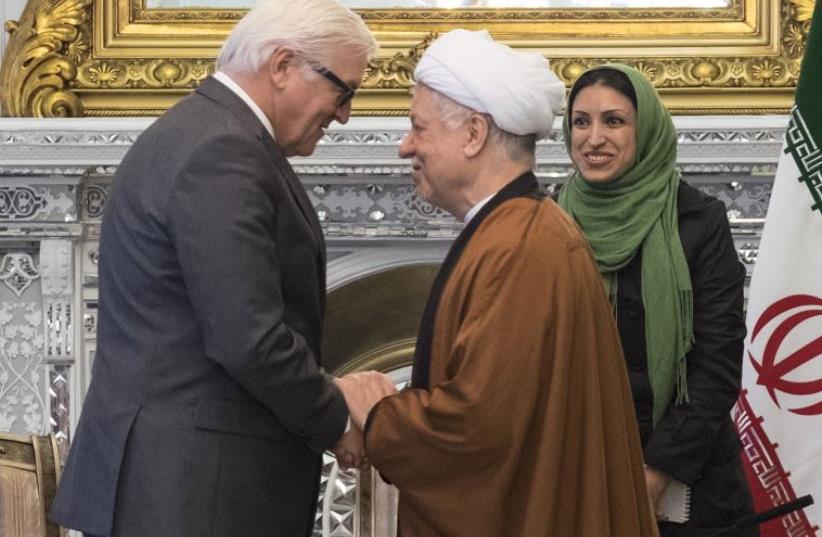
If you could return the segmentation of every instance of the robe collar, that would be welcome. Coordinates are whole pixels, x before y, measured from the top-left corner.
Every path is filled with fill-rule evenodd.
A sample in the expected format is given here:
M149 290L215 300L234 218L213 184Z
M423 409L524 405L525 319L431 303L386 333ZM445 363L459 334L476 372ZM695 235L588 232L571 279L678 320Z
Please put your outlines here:
M490 195L485 198L481 200L470 209L466 214L464 218L464 223L469 223L485 204L486 204L493 198L496 193Z
M466 225L452 245L433 283L423 315L418 334L413 363L411 388L429 389L430 356L436 319L436 315L442 293L453 270L471 238L482 223L491 212L504 202L519 197L540 197L539 185L533 172L529 171L521 175L509 183L493 196Z

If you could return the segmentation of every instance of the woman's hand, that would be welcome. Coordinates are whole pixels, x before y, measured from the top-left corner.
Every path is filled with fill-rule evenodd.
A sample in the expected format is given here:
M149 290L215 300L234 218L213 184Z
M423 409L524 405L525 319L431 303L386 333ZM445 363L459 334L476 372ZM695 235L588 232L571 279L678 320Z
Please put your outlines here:
M662 517L662 513L660 507L660 499L673 478L671 476L655 469L645 465L644 470L647 490L652 509L658 519Z

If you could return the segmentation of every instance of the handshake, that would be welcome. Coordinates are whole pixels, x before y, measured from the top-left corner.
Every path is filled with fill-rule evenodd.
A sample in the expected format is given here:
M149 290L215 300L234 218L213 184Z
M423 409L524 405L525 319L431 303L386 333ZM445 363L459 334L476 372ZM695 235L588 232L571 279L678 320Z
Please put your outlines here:
M384 374L374 371L366 371L347 375L343 377L334 379L335 384L341 391L348 407L351 421L351 427L341 438L333 450L339 464L345 468L364 468L368 466L368 460L365 453L363 438L363 430L367 416L376 403L387 396L397 393L397 390L390 378Z

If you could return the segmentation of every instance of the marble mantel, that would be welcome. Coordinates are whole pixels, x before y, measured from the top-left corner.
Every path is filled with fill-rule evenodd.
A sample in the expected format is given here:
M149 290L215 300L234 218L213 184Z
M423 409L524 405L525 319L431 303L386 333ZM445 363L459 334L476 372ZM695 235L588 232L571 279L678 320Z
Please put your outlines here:
M136 137L153 122L153 118L111 118L55 119L0 118L0 174L6 176L18 174L26 176L58 172L68 175L82 175L98 168L115 167ZM678 116L673 119L679 132L679 159L685 173L703 172L710 173L756 170L761 166L776 164L788 116ZM406 173L406 163L397 156L396 149L409 125L407 118L379 118L355 117L346 125L334 125L326 134L311 157L292 159L295 166L302 175L334 174L401 175ZM538 145L539 172L546 173L569 164L562 143L562 134L557 128L552 136Z
M452 237L459 228L452 219L415 197L407 175L408 164L397 156L397 148L408 125L407 118L354 118L346 125L338 126L326 133L312 157L292 159L293 165L303 179L329 238L424 237ZM105 191L119 161L139 134L151 123L152 119L90 119L0 119L0 176L6 189L37 185L40 190L49 190L49 184L72 192L75 205L62 213L62 223L73 222L82 223L85 230L94 228L105 198ZM679 161L685 179L705 187L728 204L731 218L737 225L760 224L765 214L767 199L763 190L773 176L787 121L786 116L691 116L674 118L679 134ZM547 186L561 182L570 168L559 132L557 128L552 138L538 145L537 174ZM11 206L0 208L0 222L25 223L31 233L40 224L56 224L41 211L27 216ZM4 235L16 232L15 225L4 230Z

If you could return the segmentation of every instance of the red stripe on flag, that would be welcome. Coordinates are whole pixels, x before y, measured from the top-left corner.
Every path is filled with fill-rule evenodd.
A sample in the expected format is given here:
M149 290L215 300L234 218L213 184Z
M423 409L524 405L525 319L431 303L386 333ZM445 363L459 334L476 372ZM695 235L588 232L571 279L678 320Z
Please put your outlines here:
M763 419L754 413L747 399L747 390L743 390L732 412L734 420L742 445L743 466L750 486L756 512L760 512L796 499L796 494L777 454L778 446L770 441L762 425ZM815 537L819 529L810 524L803 510L799 510L760 526L761 537Z

